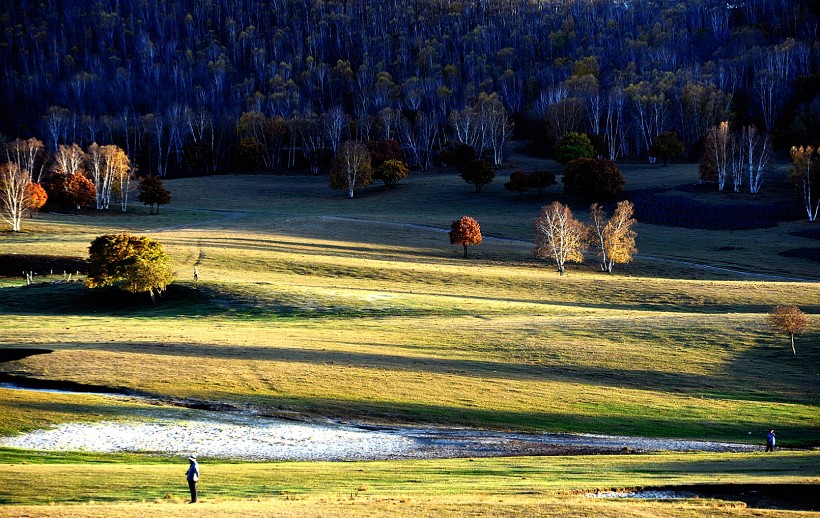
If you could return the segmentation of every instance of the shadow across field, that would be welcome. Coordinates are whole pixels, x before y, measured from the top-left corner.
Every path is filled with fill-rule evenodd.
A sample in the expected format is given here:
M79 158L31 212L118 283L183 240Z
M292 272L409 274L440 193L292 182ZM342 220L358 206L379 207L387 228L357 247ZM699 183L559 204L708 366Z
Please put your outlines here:
M553 381L569 383L582 383L595 386L643 390L669 391L694 396L707 396L712 398L804 404L813 402L817 387L800 385L792 388L789 395L773 393L756 378L749 377L749 366L744 366L743 370L734 369L731 362L725 369L709 375L638 369L631 370L599 366L556 363L544 365L470 359L417 357L372 353L256 346L228 347L221 345L197 345L178 343L129 342L125 343L85 343L83 347L114 352L121 352L180 357L193 359L248 360L263 362L284 362L391 371L419 372L447 376L473 377L480 380ZM755 360L741 355L737 362L742 363ZM384 344L358 344L376 347ZM782 368L788 371L790 365L784 364ZM189 364L190 359L180 363Z
M46 354L53 352L51 349L37 348L21 348L0 348L0 363L15 361L23 359L33 355Z
M60 274L64 272L70 273L81 272L86 272L88 265L84 258L30 254L0 254L0 276L18 277L22 277L24 271L30 271L37 275L45 275Z
M410 304L394 300L383 301L296 293L278 290L274 283L261 282L229 285L203 283L195 284L175 283L170 286L161 299L153 304L147 294L132 294L112 288L88 289L80 283L36 284L29 286L3 288L0 300L0 313L35 315L108 315L120 317L198 317L221 316L241 319L276 318L322 318L460 316L479 316L475 304L485 302L505 302L571 308L628 311L651 311L660 313L743 314L765 314L772 308L769 304L727 303L700 299L683 293L659 293L657 298L639 298L637 293L631 298L618 287L612 287L611 297L604 292L595 298L601 302L585 302L571 299L578 294L559 293L547 298L529 297L498 297L417 290L402 288L395 291L399 296L426 297L440 297L442 302L439 306ZM459 279L460 286L481 286L481 278L465 276ZM800 306L806 313L820 313L820 304L804 305ZM373 291L360 288L340 286L340 290L363 293ZM430 278L431 283L448 285L448 278ZM419 282L415 272L407 271L407 281ZM392 281L401 282L403 274L393 274ZM337 272L342 283L346 272ZM454 303L446 302L451 297Z
M425 423L438 426L447 425L522 431L543 431L553 433L585 433L614 435L755 443L760 442L762 451L767 423L762 423L752 418L742 419L714 416L707 419L692 417L681 414L654 417L650 414L610 415L603 413L578 413L550 412L546 403L543 408L535 408L526 412L400 402L364 401L314 398L295 400L279 398L264 403L285 410L290 410L294 404L312 414L323 417L336 416L352 420ZM810 447L820 444L815 427L784 424L778 427L778 435L784 448Z

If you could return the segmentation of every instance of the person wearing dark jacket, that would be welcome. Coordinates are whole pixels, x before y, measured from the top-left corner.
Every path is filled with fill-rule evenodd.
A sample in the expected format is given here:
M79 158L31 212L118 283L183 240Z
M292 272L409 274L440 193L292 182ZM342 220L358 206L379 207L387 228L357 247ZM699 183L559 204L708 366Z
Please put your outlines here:
M768 452L772 452L774 451L775 441L775 431L771 429L767 435L766 443L766 447L765 451Z
M186 476L191 496L191 503L197 503L197 490L196 486L200 475L199 467L195 455L191 455L188 459L190 463L188 470L186 472Z

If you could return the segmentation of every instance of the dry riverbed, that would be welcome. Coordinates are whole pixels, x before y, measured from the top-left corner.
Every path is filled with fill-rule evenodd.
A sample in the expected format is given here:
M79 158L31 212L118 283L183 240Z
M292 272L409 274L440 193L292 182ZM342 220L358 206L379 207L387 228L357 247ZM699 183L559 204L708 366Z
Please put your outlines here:
M259 416L249 412L235 411L226 412L169 407L141 411L133 418L91 423L68 423L11 437L0 437L1 446L47 451L82 451L108 453L141 452L168 455L187 455L192 453L213 458L253 460L303 460L328 461L475 457L527 455L552 455L670 451L757 451L758 446L752 445L672 439L661 439L583 434L529 434L440 427L376 426L359 423L306 422ZM110 394L103 397L135 399L131 396Z

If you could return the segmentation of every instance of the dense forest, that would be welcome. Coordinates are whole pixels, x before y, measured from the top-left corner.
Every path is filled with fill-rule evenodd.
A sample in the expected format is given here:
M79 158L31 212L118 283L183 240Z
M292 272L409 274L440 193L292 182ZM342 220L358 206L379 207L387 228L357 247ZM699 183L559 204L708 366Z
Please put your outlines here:
M609 158L645 157L659 134L676 131L688 157L699 153L709 128L725 120L738 127L753 124L783 148L820 140L820 43L817 38L820 2L813 0L449 0L37 0L2 0L0 55L3 65L0 129L6 139L40 137L51 152L61 144L118 144L144 174L198 174L238 167L318 167L346 140L399 140L410 165L427 169L454 141L498 154L514 126L517 138L531 141L533 150L545 152L567 132L586 132ZM482 127L503 118L497 130Z

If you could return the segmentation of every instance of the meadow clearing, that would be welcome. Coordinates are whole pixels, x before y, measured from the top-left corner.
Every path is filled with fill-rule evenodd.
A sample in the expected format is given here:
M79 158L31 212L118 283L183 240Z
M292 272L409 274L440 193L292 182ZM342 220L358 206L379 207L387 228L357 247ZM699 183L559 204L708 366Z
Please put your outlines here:
M558 184L539 198L503 190L509 172L544 165L533 159L517 156L480 195L451 172L415 173L392 190L373 185L351 200L327 187L327 178L302 175L227 175L169 180L174 202L155 216L137 205L127 214L42 214L26 222L22 234L0 234L0 255L54 256L73 261L85 258L90 240L103 233L126 230L159 240L174 261L178 277L161 302L65 283L42 282L25 288L19 275L0 276L0 348L44 348L53 351L0 364L1 373L119 388L156 396L239 406L267 415L384 424L427 424L534 432L574 432L761 443L767 429L776 428L781 446L808 450L761 454L673 454L338 463L211 463L211 486L203 486L204 512L246 514L484 514L671 515L735 515L743 506L722 501L630 504L585 500L573 495L586 490L694 483L817 483L820 406L820 271L811 224L798 220L746 230L708 229L639 223L636 259L609 274L599 273L593 259L558 276L553 265L533 258L531 222L541 205L565 198ZM4 447L0 455L0 515L31 512L44 515L173 514L184 490L178 459L144 455L36 454ZM100 397L23 392L0 388L0 435L12 435L65 422L140 419L140 405ZM696 166L626 164L627 198L671 193L711 204L777 204L791 198L780 171L761 198L674 189L696 182ZM797 354L766 325L766 314L776 304L797 304L810 316L811 329L797 337ZM465 214L480 222L485 243L471 248L468 260L446 237L450 222ZM56 475L62 481L46 494L38 492L38 480ZM37 281L62 280L62 272L40 272ZM580 218L589 205L569 199Z

